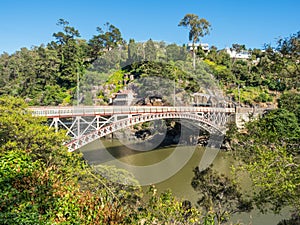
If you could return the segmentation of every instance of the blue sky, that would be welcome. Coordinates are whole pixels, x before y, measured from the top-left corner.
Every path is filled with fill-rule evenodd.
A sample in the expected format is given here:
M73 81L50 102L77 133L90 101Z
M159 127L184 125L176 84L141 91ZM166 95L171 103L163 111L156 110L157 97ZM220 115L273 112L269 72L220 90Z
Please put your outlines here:
M176 26L186 13L193 13L208 20L212 26L211 34L203 38L202 41L221 48L230 46L234 43L244 44L249 48L262 48L266 42L274 45L279 37L286 37L300 30L300 0L176 0L105 0L87 0L83 1L73 0L0 0L0 53L7 52L11 54L22 47L30 48L54 40L52 34L60 29L56 24L59 18L63 18L80 31L82 38L89 39L96 34L96 27L108 22L119 28L126 41L133 37L136 41L144 41L149 39L160 40L170 43L176 43L181 45L188 42L188 29Z

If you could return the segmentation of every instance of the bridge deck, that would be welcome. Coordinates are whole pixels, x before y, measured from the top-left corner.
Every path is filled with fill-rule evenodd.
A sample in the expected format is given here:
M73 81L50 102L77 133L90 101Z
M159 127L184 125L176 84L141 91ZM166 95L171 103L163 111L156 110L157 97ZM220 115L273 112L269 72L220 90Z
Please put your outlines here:
M189 107L181 106L183 107L161 106L80 106L78 107L30 107L31 112L35 116L41 116L49 118L54 118L58 117L61 118L65 117L88 116L107 116L119 114L141 114L150 113L148 114L156 113L175 112L182 113L187 112L191 113L202 112L214 112L235 113L235 108L211 107Z

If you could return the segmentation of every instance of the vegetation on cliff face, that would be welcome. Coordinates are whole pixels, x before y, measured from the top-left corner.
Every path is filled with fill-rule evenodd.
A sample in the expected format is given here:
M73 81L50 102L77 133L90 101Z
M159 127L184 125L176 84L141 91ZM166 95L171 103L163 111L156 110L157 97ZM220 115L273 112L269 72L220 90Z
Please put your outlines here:
M240 92L240 99L242 103L251 104L256 104L262 102L274 102L279 93L290 90L299 90L299 79L300 75L299 68L299 64L300 32L283 39L280 39L275 47L267 45L264 50L256 49L248 49L248 51L251 55L251 58L247 60L231 59L225 50L218 51L216 48L212 47L208 54L199 53L199 55L203 57L205 62L211 67L216 78L220 80L221 85L225 86L228 94L233 94L234 100L238 102L238 96L236 92L239 86ZM246 49L244 45L233 44L231 49L239 52ZM245 96L251 89L258 94L250 97Z
M225 50L219 50L212 46L209 52L205 54L200 48L196 53L196 63L194 68L192 56L187 50L185 46L179 46L162 42L155 42L150 39L144 43L138 43L131 39L127 44L122 38L120 30L112 24L106 23L105 28L97 27L98 33L89 40L81 39L79 31L70 25L68 21L60 19L57 25L62 29L52 35L55 40L47 44L29 49L23 48L10 55L4 52L0 57L0 95L7 94L13 96L19 96L25 99L31 105L69 105L74 103L78 77L82 85L93 85L99 88L96 98L109 98L105 92L110 83L116 87L111 91L118 91L121 87L122 80L113 80L109 76L116 77L116 73L125 75L125 72L137 75L147 74L151 76L161 76L167 79L173 79L179 82L183 82L183 88L193 92L201 91L197 82L203 78L207 81L212 79L206 79L210 73L221 82L219 83L227 93L232 96L233 100L238 101L238 88L240 92L240 102L247 104L256 104L262 102L274 102L278 94L286 90L296 89L299 85L299 33L295 34L288 38L279 40L276 48L267 45L264 51L258 49L248 50L253 55L251 59L245 60L231 59ZM245 50L247 46L235 44L231 47L237 51Z

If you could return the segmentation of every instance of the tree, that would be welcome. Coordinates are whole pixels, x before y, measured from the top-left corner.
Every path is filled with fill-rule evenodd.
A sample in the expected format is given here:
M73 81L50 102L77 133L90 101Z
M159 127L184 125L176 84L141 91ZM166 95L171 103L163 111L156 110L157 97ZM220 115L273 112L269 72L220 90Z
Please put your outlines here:
M183 26L189 28L189 41L192 41L193 55L193 65L195 70L195 59L196 55L195 48L195 43L199 41L200 39L200 37L204 37L204 36L209 34L211 25L210 24L207 20L203 18L199 19L199 18L197 15L193 14L186 14L183 19L182 19L178 25L179 26Z
M180 60L185 60L187 55L186 52L185 48L177 45L175 44L169 44L171 45L167 45L166 50L166 56L168 61L175 61L173 62Z
M47 46L51 49L55 49L58 53L58 56L60 60L59 71L57 78L57 83L62 87L69 89L75 87L77 83L78 76L81 76L84 70L86 57L82 47L82 43L79 40L80 34L78 30L73 27L69 26L69 22L64 20L65 19L60 19L57 24L57 25L62 27L63 30L53 34L56 39L56 42L52 42Z
M154 186L150 186L146 196L149 200L142 205L137 213L138 220L138 224L184 224L189 225L196 224L200 224L201 218L200 219L201 214L196 208L192 206L191 202L186 200L181 202L176 199L169 190L159 194L157 190Z
M108 181L93 170L83 162L81 154L69 153L62 143L68 140L64 132L56 133L44 125L44 119L34 117L29 113L23 100L7 96L0 97L0 217L0 223L5 225L14 224L116 224L126 224L138 198L139 187L122 186ZM116 171L110 168L110 172L115 177L119 177Z
M129 41L127 53L128 55L127 61L127 65L131 65L132 63L136 63L141 61L142 59L141 55L140 57L138 53L138 48L137 44L134 39L130 39Z
M214 171L210 167L204 170L200 171L197 166L194 170L194 176L191 183L192 187L197 191L200 197L197 203L207 214L213 216L214 220L219 224L226 222L230 217L233 213L249 211L252 209L252 204L250 200L246 200L242 195L237 185L232 182L229 178L224 175L220 175Z
M295 158L287 152L286 146L281 147L277 145L271 146L258 146L256 143L252 148L252 155L255 156L250 158L253 159L242 167L242 171L248 171L253 185L253 189L258 191L254 192L253 198L256 205L263 213L271 209L274 213L278 213L285 207L289 207L293 211L299 215L300 211L300 203L299 194L300 188L299 181L300 167Z
M144 47L145 55L145 60L148 61L154 61L156 60L157 50L155 45L153 41L151 40L153 39L149 39L145 44L145 49Z
M73 27L69 26L69 22L63 19L59 19L57 23L58 26L62 26L64 32L60 32L62 31L53 34L53 36L57 39L57 43L61 44L62 45L67 44L69 40L71 40L77 37L80 37L80 34L78 30L77 30Z
M300 200L299 196L300 186L300 167L296 156L299 152L300 134L300 129L297 118L294 113L283 108L270 112L258 120L247 123L243 133L239 133L233 139L232 146L235 152L244 163L240 169L249 173L253 186L253 197L256 204L259 209L264 212L270 209L277 213L286 206L291 207L299 216L300 210Z
M7 93L6 87L9 83L10 75L10 70L8 66L8 65L10 62L11 58L9 54L8 53L4 53L0 55L0 75L1 73L0 80L0 94L4 94Z
M299 57L300 41L300 32L296 33L298 34L294 34L289 37L280 39L277 44L277 47L273 47L269 45L265 45L265 51L262 55L261 59L258 65L261 67L262 72L262 76L266 78L266 82L271 90L282 91L290 89L297 89L299 86L300 69L299 65L300 55Z
M299 67L300 56L299 51L300 53L300 31L299 31L295 34L294 34L287 38L283 38L278 41L277 52L278 50L281 54L282 60L280 61L283 69L283 76L286 81L291 88L299 88L300 84L299 80L300 76L300 65ZM275 62L278 63L280 62Z
M92 61L96 60L98 56L99 56L103 53L104 49L105 51L109 51L121 44L123 43L123 39L121 35L121 33L119 29L113 25L107 22L104 26L107 29L103 30L101 27L97 27L97 32L99 33L98 35L94 35L92 39L88 41L91 48L91 55Z
M295 91L288 91L290 92L286 92L281 95L279 101L278 99L278 104L279 108L285 109L295 114L298 120L299 125L300 123L300 93Z
M245 51L246 50L246 46L241 44L232 44L232 49L236 51L238 53L239 53L244 50Z

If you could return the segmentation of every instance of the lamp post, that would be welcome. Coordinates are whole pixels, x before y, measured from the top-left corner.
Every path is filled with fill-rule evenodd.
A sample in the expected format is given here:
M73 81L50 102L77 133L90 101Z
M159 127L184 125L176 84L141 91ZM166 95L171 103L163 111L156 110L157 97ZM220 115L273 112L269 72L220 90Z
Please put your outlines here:
M79 77L78 66L77 69L77 108L79 105Z
M175 98L176 94L176 87L175 78L174 81L174 91L173 89L174 93L173 92L174 97L173 100L174 104L173 102L174 108L175 106L176 102L175 104L176 100Z
M76 89L77 97L77 110L79 110L79 94L80 96L79 89L79 76L78 65L77 68L77 91ZM78 139L81 135L80 130L80 117L75 118L77 119L77 137Z
M240 84L238 84L238 102L240 108Z

